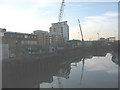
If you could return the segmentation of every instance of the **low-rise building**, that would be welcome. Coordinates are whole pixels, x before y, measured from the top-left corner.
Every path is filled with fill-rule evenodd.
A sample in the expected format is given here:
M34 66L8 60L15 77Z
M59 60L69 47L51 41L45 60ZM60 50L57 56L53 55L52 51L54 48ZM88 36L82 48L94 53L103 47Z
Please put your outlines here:
M76 47L81 47L82 45L86 46L87 47L92 46L92 41L85 41L83 42L79 40L76 40L72 39L74 40L69 40L68 42L71 46L71 47L75 48ZM85 44L83 44L83 43L84 43Z
M109 37L109 42L115 42L115 37Z
M37 35L28 34L24 33L12 32L6 32L2 38L2 43L4 44L8 44L9 50L9 56L12 57L24 55L33 54L38 53L38 48Z

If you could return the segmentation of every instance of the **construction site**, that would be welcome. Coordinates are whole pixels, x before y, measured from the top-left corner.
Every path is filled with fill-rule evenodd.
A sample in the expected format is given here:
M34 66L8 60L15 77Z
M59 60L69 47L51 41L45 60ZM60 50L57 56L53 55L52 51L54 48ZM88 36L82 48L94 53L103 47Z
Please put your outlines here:
M61 6L59 12L58 21L56 22L51 23L51 27L49 29L49 33L48 31L38 30L34 30L31 34L25 33L11 32L7 32L5 28L0 28L2 40L2 44L0 48L2 48L2 55L3 63L2 61L3 78L2 83L3 81L3 88L87 88L95 88L99 88L103 86L105 88L111 87L112 88L117 87L117 80L116 78L118 73L116 73L116 65L120 65L118 62L118 57L117 59L118 51L117 53L118 48L117 44L120 44L115 39L115 37L104 38L100 38L99 33L97 33L98 37L98 40L90 41L86 41L84 38L84 32L83 34L81 23L79 18L77 22L80 34L80 40L69 40L69 31L70 33L69 28L68 21L63 21L63 15L65 4L65 0L62 0ZM110 73L114 71L115 69L114 75ZM108 62L111 61L113 62ZM104 66L107 65L106 67ZM105 68L104 70L102 69ZM115 74L115 79L114 77Z

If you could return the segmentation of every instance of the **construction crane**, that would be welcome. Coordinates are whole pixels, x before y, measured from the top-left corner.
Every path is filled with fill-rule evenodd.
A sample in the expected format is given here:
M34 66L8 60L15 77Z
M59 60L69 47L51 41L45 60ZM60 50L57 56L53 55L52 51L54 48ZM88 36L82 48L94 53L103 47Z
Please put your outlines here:
M62 20L64 9L65 4L65 0L62 0L62 2L59 15L59 22L63 21Z
M97 33L98 37L98 41L99 39L99 33Z
M81 34L82 40L83 45L84 43L83 35L80 23L80 20L78 19L79 26Z

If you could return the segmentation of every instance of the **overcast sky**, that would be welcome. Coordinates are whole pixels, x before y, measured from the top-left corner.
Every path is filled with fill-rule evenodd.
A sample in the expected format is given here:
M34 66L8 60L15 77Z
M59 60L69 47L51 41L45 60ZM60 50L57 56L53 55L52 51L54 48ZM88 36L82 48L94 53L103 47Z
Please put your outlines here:
M84 37L85 40L94 40L98 39L97 33L101 34L100 35L100 37L104 37L107 38L112 36L116 36L117 38L118 28L118 0L103 0L100 2L101 0L91 0L91 2L86 2L89 0L85 0L83 3L83 0L65 0L65 6L64 10L63 19L64 20L68 21L68 23L70 31L70 39L81 39L78 23L77 19L79 18L80 19ZM52 23L58 22L59 11L61 4L62 0L0 0L0 12L1 10L0 17L0 28L6 28L8 32L9 31L20 32L27 33L31 33L35 30L40 30L49 31L49 27L51 26L51 22Z

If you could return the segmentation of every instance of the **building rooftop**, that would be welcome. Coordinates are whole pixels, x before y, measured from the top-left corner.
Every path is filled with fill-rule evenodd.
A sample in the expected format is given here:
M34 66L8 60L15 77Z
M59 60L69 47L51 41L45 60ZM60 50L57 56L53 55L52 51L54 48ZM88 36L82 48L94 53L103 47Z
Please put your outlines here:
M4 29L7 30L5 28L0 28L0 29Z
M6 32L6 29L4 28L0 28L0 31L5 32Z
M60 21L62 22L53 23L51 24L56 24L63 23L67 23L67 21Z
M35 35L33 34L25 33L17 32L13 32L9 31L5 33L17 34L29 35Z
M38 30L33 31L36 32L48 33L48 31Z

